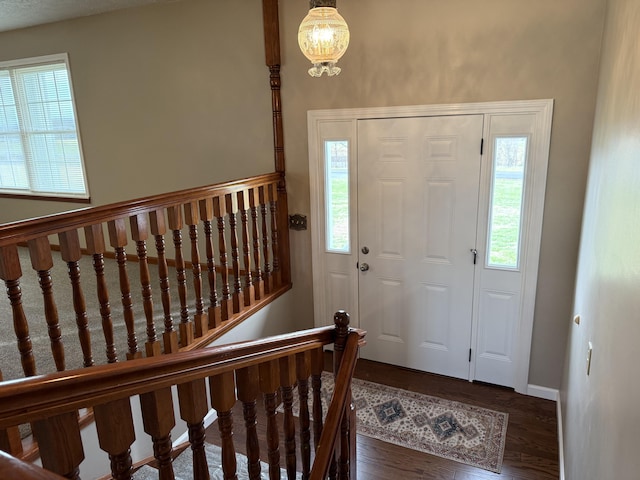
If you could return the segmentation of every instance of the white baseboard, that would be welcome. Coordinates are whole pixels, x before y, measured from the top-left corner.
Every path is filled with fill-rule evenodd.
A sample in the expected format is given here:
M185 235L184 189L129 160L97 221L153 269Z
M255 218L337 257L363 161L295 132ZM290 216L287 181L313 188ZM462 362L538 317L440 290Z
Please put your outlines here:
M217 418L217 413L215 409L211 409L203 419L204 424L204 428L206 428L214 422ZM172 443L173 447L176 447L185 443L189 441L189 435L187 430Z
M563 429L561 403L559 397L556 403L557 403L557 411L558 433L558 438L559 460L559 480L565 480L564 456L563 439Z
M527 388L527 395L549 400L557 401L559 392L555 389L550 388L536 385L529 384Z
M527 390L527 394L535 397L555 401L556 403L558 431L559 467L559 480L565 480L564 457L563 438L562 417L561 404L558 390L556 389L529 384Z

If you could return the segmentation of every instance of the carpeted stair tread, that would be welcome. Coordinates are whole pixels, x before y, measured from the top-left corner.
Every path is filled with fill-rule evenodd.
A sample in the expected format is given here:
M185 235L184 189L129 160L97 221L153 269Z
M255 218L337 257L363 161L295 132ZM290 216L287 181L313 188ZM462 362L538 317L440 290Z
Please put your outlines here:
M205 448L206 456L211 480L223 480L224 476L222 468L221 448L215 445L206 443ZM187 448L174 460L173 467L176 480L191 480L193 477L192 449ZM159 476L159 470L148 465L145 465L138 469L131 478L134 480L158 480ZM248 478L247 469L247 456L236 453L237 470L238 478L240 480ZM269 480L268 464L261 462L261 478L265 480ZM281 478L287 478L285 470L281 469ZM301 479L301 475L299 472L296 479Z

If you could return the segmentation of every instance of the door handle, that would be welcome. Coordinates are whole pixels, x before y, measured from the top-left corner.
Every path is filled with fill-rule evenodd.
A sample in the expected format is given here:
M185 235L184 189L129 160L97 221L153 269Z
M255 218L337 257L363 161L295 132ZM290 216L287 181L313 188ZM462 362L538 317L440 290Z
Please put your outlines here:
M477 261L477 257L478 253L477 249L473 248L469 250L473 255L473 264L475 265Z
M370 267L369 266L367 263L362 263L359 268L360 268L361 271L364 272L368 271Z

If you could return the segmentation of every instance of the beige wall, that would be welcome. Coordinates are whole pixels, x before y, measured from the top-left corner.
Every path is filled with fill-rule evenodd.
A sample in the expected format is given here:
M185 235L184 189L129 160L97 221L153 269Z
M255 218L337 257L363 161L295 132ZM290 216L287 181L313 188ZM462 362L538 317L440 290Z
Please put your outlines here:
M306 74L308 66L296 45L297 28L308 7L304 0L280 0L283 60L282 88L290 211L309 214L309 195L306 111L314 109L552 98L556 99L532 351L530 383L552 387L559 387L572 299L578 241L594 107L604 0L542 0L432 1L418 0L339 0L339 9L351 25L352 44L340 63L344 70L338 78L313 79ZM69 51L92 196L96 204L264 172L272 170L269 101L263 61L260 1L185 0L178 2L97 16L0 35L0 59ZM287 298L301 328L312 325L310 232L291 232L294 290ZM70 205L1 199L0 222L50 212Z
M640 338L640 222L640 95L637 88L640 83L640 50L638 40L638 26L640 22L640 0L609 0L587 193L585 205L574 311L581 316L581 324L571 326L564 378L561 393L564 423L566 479L573 480L629 479L638 478L640 467L637 436L640 431L640 383L638 379L637 355ZM586 375L586 358L589 340L593 345L591 373Z
M604 11L604 0L532 1L520 0L450 1L400 0L338 1L338 9L350 25L352 39L348 51L338 64L344 69L338 77L314 79L308 76L306 59L300 54L296 42L297 25L305 13L305 1L281 0L283 50L283 103L291 212L309 212L306 110L315 109L553 98L555 103L547 190L529 383L556 388L560 385L568 324L570 318L581 217L596 91L598 62ZM292 240L309 271L310 233L292 232ZM304 277L305 284L310 290L310 278Z
M0 60L68 52L92 203L96 205L273 171L271 103L268 85L268 71L264 64L261 1L189 0L115 12L0 34ZM78 207L82 205L0 199L0 222Z

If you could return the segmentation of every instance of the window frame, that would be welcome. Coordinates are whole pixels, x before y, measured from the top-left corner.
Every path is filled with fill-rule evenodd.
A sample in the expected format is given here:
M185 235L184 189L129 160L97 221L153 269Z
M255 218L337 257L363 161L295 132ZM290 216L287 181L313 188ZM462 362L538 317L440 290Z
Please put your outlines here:
M69 59L67 52L49 55L17 59L5 61L0 61L0 70L16 70L23 68L60 64L64 64L67 74L71 104L73 112L79 159L81 169L84 192L80 193L38 190L33 187L32 179L28 174L27 179L29 184L27 189L0 187L0 198L9 198L64 201L86 203L90 203L90 194L84 157L79 122ZM12 72L12 91L17 109L24 109L23 99L13 83L14 74ZM20 135L23 145L30 134L24 127L24 120L20 120ZM27 170L32 167L27 163L34 160L28 157L23 146L23 150Z

